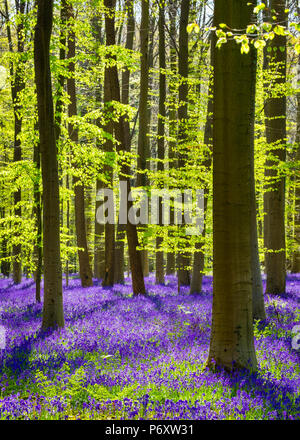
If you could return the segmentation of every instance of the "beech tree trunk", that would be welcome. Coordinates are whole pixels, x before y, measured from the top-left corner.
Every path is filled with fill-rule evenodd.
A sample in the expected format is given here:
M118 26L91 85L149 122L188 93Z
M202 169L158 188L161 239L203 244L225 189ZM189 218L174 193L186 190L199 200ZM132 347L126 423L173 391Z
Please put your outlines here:
M196 294L201 293L202 289L202 283L205 260L205 256L204 254L203 247L205 239L206 227L206 220L208 199L209 193L207 185L206 184L204 191L204 205L203 222L202 242L196 242L196 250L194 254L193 268L191 284L190 291L191 294ZM207 158L204 162L204 166L208 171L211 169L212 137L213 109L213 99L209 96L207 106L207 112L205 128L204 139L204 143L207 147L208 151L206 153ZM212 91L212 85L213 81L211 80L209 84L209 95Z
M265 257L265 269L267 278L266 283L266 293L271 294L281 294L285 293L286 285L286 255L285 232L285 177L278 165L286 160L286 100L285 91L276 93L276 97L271 97L266 100L265 108L266 130L266 134L267 142L272 149L269 153L265 164L266 188L266 192L264 196L264 241L266 250ZM285 84L286 78L286 37L281 35L275 35L274 39L268 42L269 47L277 50L272 50L269 61L269 66L276 62L277 76L273 83L275 87ZM286 24L287 16L285 12L286 6L286 0L270 0L270 9L276 11L271 15L276 17L275 22L279 22L282 25ZM272 17L270 21L274 21Z
M148 183L148 180L146 172L149 166L147 161L150 156L149 141L148 137L149 125L148 94L149 90L149 13L149 0L141 0L141 16L140 39L140 50L141 54L140 69L140 89L139 112L138 150L137 171L137 176L136 185L139 187L146 187ZM145 249L141 250L143 272L144 276L148 276L149 272L148 251ZM139 229L143 231L143 227ZM147 243L143 243L144 246Z
M118 220L116 244L115 245L115 282L120 284L124 283L124 264L125 260L124 255L124 242L126 231L125 225L120 224ZM134 13L133 4L133 0L126 0L125 3L127 14L126 44L125 47L129 50L133 50L133 46L135 25ZM129 94L130 72L129 68L125 68L122 72L122 89L121 98L123 104L129 104ZM124 120L124 132L126 148L126 151L130 152L131 146L130 125L129 120Z
M24 37L23 33L24 29L24 24L25 2L16 2L16 13L18 17L17 30L17 52L19 56L15 68L12 62L10 64L11 86L11 91L13 104L14 122L14 148L13 161L17 163L22 160L22 155L20 135L21 135L23 119L22 114L22 108L20 100L20 95L25 88L25 84L23 78L24 73L23 70L24 67L22 58L24 51ZM14 283L17 284L21 283L22 277L21 250L21 243L17 243L12 245L12 255L13 259L12 270L12 275ZM22 212L20 204L21 204L21 188L18 188L14 193L14 215L21 220ZM13 45L10 22L9 23L10 18L7 0L5 0L5 8L7 23L7 34L10 53L14 53ZM18 231L20 225L17 224L15 236L17 237L20 235Z
M159 11L159 66L160 70L159 77L159 113L158 118L157 141L157 156L158 160L157 165L157 171L161 173L164 171L164 163L165 137L165 122L166 112L165 108L166 92L166 76L164 72L166 68L165 45L165 9L163 4L160 4ZM163 243L163 239L162 235L156 236L156 284L164 284L164 253L160 249ZM162 227L162 209L163 209L161 196L160 196L158 209L159 209L159 223Z
M77 176L73 177L75 213L75 225L77 241L78 250L79 266L79 270L82 287L88 287L93 286L92 273L90 265L89 256L86 233L85 205L84 202L84 187ZM69 23L68 36L68 51L67 58L69 61L68 69L71 76L67 79L67 89L70 99L68 110L69 117L76 116L77 114L77 104L75 78L75 64L74 60L76 43L73 25L70 21L74 16L73 8L71 4L68 4L67 9ZM68 126L69 137L72 143L74 144L78 143L78 128L73 123L69 123Z
M102 284L105 287L112 287L114 284L114 272L115 254L114 256L115 248L115 225L107 222L105 225L105 269L104 278ZM104 108L110 118L111 109L108 105L113 98L111 96L110 81L109 74L110 76L110 71L108 66L105 67L104 92ZM108 180L108 187L112 189L113 181L113 170L110 164L104 164L104 171L105 175ZM103 146L103 150L107 153L107 157L110 162L111 159L111 154L113 151L113 142L107 138ZM112 120L109 120L104 128L105 131L111 135L113 135L113 124ZM105 45L109 45L107 41Z
M180 149L178 156L178 169L183 169L185 166L186 155L184 150L188 135L187 131L188 109L188 59L189 55L188 44L188 38L187 27L189 20L190 0L181 0L181 10L179 28L179 45L178 68L178 72L180 76L179 96L178 119L179 131L178 142ZM180 288L181 285L186 286L190 285L190 272L189 268L190 262L190 255L184 249L186 245L183 241L187 241L187 237L180 238L183 240L182 250L180 250L177 257L178 273L178 287ZM184 216L182 216L182 224L181 228L184 229Z
M296 250L293 252L292 259L291 273L300 273L300 174L296 169L294 180L295 190L295 208L294 231L294 237L296 245ZM295 141L297 150L296 151L296 161L300 161L300 90L297 95L297 128L296 137ZM300 55L298 61L298 78L300 78ZM300 14L300 7L299 12Z
M142 268L141 253L138 249L139 245L136 225L134 225L127 220L126 229L127 236L129 257L132 276L133 295L146 294ZM107 37L106 45L115 45L114 7L115 5L115 0L105 0L104 3L105 7L108 8L109 12L105 17L106 39ZM109 75L110 96L112 100L120 102L120 90L117 67L115 65L108 67ZM117 147L119 151L126 151L126 142L124 124L124 117L120 117L118 121L114 122L115 134L120 143ZM127 194L125 198L125 202L127 206L127 213L132 206L132 202L127 199L131 191L131 187L129 175L129 170L128 166L123 164L121 172L122 177L127 184Z
M10 255L8 251L8 240L4 233L2 236L0 254L1 256L0 271L5 277L9 277L10 273ZM0 216L1 220L6 218L5 201L5 200L2 196L2 204L5 206L1 206L0 211ZM3 155L3 162L6 163L8 159L7 157L6 148L4 144ZM4 232L6 228L4 223L1 228Z
M62 275L60 255L60 230L59 207L59 185L57 155L55 132L53 103L50 64L50 42L53 18L53 0L37 0L38 9L34 40L34 55L35 77L37 92L38 112L43 188L43 240L44 262L44 300L42 329L64 327L62 287Z
M169 143L168 160L169 158L169 173L172 174L172 169L176 168L176 155L175 151L176 147L177 125L176 96L175 88L171 81L169 84L169 94L172 98L172 104L169 110L169 135L171 139ZM170 69L175 78L177 71L177 63L176 40L176 33L177 0L171 0L169 3L169 9L170 33L169 37L170 51ZM176 261L175 252L168 252L167 254L166 275L173 275L175 272ZM174 225L174 210L171 205L170 214L170 225ZM172 237L170 230L168 233L170 238Z
M94 274L95 278L103 280L105 275L105 251L104 240L105 242L104 233L104 225L97 222L96 214L101 204L101 203L96 197L95 210L95 225L94 248ZM98 52L99 45L103 45L103 40L102 17L94 17L92 23L94 32L95 40L95 56L99 58ZM103 89L102 82L98 80L98 86L96 89L96 101L99 108L102 101ZM97 179L96 184L96 196L100 190L103 189L103 182L99 179ZM96 124L101 128L101 123L100 119L97 119ZM97 146L100 150L101 144L98 139ZM99 62L101 60L96 60Z
M241 47L233 40L227 41L220 49L216 47L216 38L214 34L213 43L214 77L213 136L213 275L213 306L211 334L208 367L223 367L229 370L243 368L256 370L257 364L254 345L252 305L251 223L252 198L254 193L251 164L253 160L253 141L255 102L256 52L252 45L248 54L241 54ZM214 26L218 27L220 23L226 23L231 29L245 29L251 21L255 1L250 4L236 0L220 0L215 3Z
M36 293L36 302L41 303L41 286L42 264L42 213L41 204L40 181L40 170L41 166L40 161L40 144L39 139L34 146L34 154L33 161L35 165L36 169L36 174L34 184L34 206L33 211L35 219L36 234L36 238L34 250L34 255L36 263L35 277Z

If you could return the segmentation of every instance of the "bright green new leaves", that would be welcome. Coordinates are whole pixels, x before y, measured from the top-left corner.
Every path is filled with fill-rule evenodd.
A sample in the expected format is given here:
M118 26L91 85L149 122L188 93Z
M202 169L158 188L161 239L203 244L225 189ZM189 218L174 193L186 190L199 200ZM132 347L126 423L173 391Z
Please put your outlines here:
M263 3L261 3L261 4L255 7L253 11L255 14L258 14L260 11L265 9L266 7L267 6Z
M187 32L190 33L193 31L196 33L199 33L200 29L200 28L198 24L194 22L195 23L188 24L187 28Z

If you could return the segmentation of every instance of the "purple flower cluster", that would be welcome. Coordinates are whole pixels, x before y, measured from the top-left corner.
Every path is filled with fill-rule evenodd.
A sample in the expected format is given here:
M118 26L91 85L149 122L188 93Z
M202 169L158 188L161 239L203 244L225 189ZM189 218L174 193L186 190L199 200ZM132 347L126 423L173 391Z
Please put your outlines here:
M259 366L258 373L237 372L230 375L223 371L212 372L205 369L210 335L212 292L212 277L204 277L202 295L190 295L188 289L183 287L178 295L175 276L166 277L166 286L155 286L153 275L146 279L148 296L133 297L129 279L122 285L116 285L111 289L102 288L95 280L93 288L81 289L79 279L70 280L69 288L64 288L65 329L55 332L40 332L42 306L34 303L35 294L33 280L26 279L17 287L9 279L0 279L0 324L6 328L6 350L0 350L0 419L91 418L106 419L300 419L300 353L291 346L293 327L300 323L299 305L300 297L300 275L289 275L286 296L265 296L268 321L255 325L255 342Z

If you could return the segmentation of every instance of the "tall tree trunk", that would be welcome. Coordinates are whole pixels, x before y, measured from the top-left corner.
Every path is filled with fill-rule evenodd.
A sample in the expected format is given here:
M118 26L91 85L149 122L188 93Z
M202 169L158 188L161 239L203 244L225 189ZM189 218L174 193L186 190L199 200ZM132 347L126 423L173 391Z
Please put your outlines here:
M10 273L10 257L8 249L8 240L4 233L2 237L1 244L1 258L0 271L5 277L9 277ZM1 196L2 206L0 209L0 217L1 219L5 219L6 215L5 203L5 199L2 195L2 191L3 187L1 185ZM3 159L4 164L6 164L7 160L8 160L6 152L6 148L4 144ZM5 232L6 227L4 223L1 228Z
M5 277L9 277L10 271L9 255L8 250L8 242L7 238L3 235L1 242L1 254L0 252L1 258L0 271ZM0 217L1 219L5 219L5 207L1 207L0 210ZM1 227L5 230L5 225Z
M95 224L94 247L94 274L95 278L103 280L105 275L105 260L104 237L104 224L102 224L97 221L96 214L102 202L96 198L95 209ZM95 45L95 55L97 58L97 62L100 62L98 51L99 46L103 45L103 40L102 17L95 16L97 17L93 17L92 24L93 29L94 33ZM102 101L103 89L102 82L98 80L98 85L96 89L96 104L99 108ZM101 180L97 178L96 183L96 196L102 188L103 190L103 184ZM100 117L96 122L97 126L102 128ZM97 148L101 149L101 144L99 140L97 140Z
M141 16L140 39L140 50L141 54L140 71L140 89L139 112L138 150L137 171L137 181L136 185L139 187L147 187L148 181L146 171L150 165L147 162L150 156L148 133L149 127L148 95L149 89L149 10L149 0L141 0ZM149 273L148 252L145 248L141 252L142 258L143 273L146 277ZM144 246L147 243L143 243Z
M60 74L58 78L58 84L56 94L57 95L55 113L56 140L59 141L61 130L61 124L64 104L63 99L63 93L65 85L65 74ZM60 32L60 48L59 57L60 61L64 61L66 57L66 28L68 11L67 6L67 0L61 0L60 19L60 23L61 27Z
M103 280L105 275L105 260L104 237L104 225L95 220L95 228L94 251L94 274L95 278ZM103 190L103 185L101 181L97 178L96 187L96 195L102 188ZM101 203L96 197L96 203L95 207L96 213L99 208Z
M176 99L176 87L170 80L169 87L169 94L171 97L172 103L169 110L169 137L172 138L169 142L169 150L168 154L169 164L169 171L171 175L171 169L176 168L175 150L176 148L177 122L176 102L174 102ZM174 77L173 80L174 81L177 70L176 38L176 27L177 5L177 0L170 0L169 9L170 31L170 69ZM166 275L171 275L175 273L176 260L175 257L175 252L168 252L167 254ZM171 205L170 216L170 225L174 225L174 210ZM169 236L171 237L171 233L169 232Z
M91 186L87 186L85 190L85 196L86 194L85 203L86 227L86 231L88 247L89 255L89 259L91 267L92 267L93 257L93 253L90 248L89 244L91 244L93 240L94 230L93 232L94 227L93 220L92 222L93 201L92 193L93 189Z
M196 250L194 254L193 268L191 284L190 290L190 294L201 293L202 289L202 283L205 259L203 250L204 240L205 242L206 224L207 208L209 192L208 188L206 183L204 191L204 204L203 223L202 242L196 242ZM204 139L204 143L207 148L206 156L207 157L203 164L208 171L212 170L211 169L212 135L213 111L213 100L211 96L212 89L212 85L213 81L210 79L209 86L209 94L207 106L207 112L205 128Z
M120 224L118 219L118 223L116 244L115 249L115 282L121 284L119 283L124 283L124 242L126 230L125 225ZM125 4L127 12L126 46L125 47L129 50L133 50L134 33L135 27L135 23L133 5L133 0L126 0ZM122 72L122 104L129 104L129 94L130 72L129 68L125 68ZM130 125L129 120L124 120L124 133L125 137L126 151L130 152L131 148Z
M159 9L159 66L160 70L159 77L159 113L158 118L157 141L158 160L157 165L157 170L160 174L164 171L164 167L165 133L165 122L166 112L165 108L166 92L166 78L165 71L166 67L165 44L165 9L163 3L161 3ZM164 254L160 249L163 243L163 237L160 235L156 237L156 284L164 284ZM162 226L162 198L159 196L159 225Z
M294 180L295 190L295 208L294 231L294 237L296 244L296 249L293 253L292 258L292 262L291 273L300 273L300 182L299 169L298 172L296 171ZM297 116L296 137L295 141L297 150L296 155L296 161L300 161L300 90L297 94ZM298 78L300 78L300 55L298 61Z
M266 320L266 315L264 301L264 297L262 279L260 263L259 256L258 237L257 214L256 216L257 209L255 183L254 151L253 148L253 155L251 155L251 185L254 189L251 194L251 259L252 281L252 297L253 319L256 320ZM254 146L254 132L253 135L253 140L252 142Z
M141 254L138 250L139 245L136 225L132 224L127 218L126 228L129 255L132 277L132 287L134 295L145 294L145 287L142 269ZM115 0L105 0L104 3L105 7L108 8L109 12L105 17L105 22L107 45L115 45L114 12ZM109 82L111 99L120 103L120 89L117 69L116 65L109 67ZM114 122L116 139L119 140L118 151L126 151L126 142L124 124L124 117L120 117L119 120ZM127 212L132 208L132 202L128 199L131 189L129 174L129 168L127 165L123 165L121 171L122 174L126 183L127 193L124 198L126 204Z
M140 90L139 113L139 122L138 145L138 153L137 170L143 172L137 173L137 186L147 186L147 177L145 171L148 167L146 162L149 157L148 126L148 92L149 74L148 51L149 29L149 0L141 0L141 6L142 10L140 34L140 50L141 54L140 77Z
M42 170L43 192L43 239L44 261L44 300L42 329L64 327L62 287L62 276L60 254L60 232L59 209L59 183L54 118L50 63L50 42L53 18L53 0L37 0L38 10L34 41L34 53L35 77L37 92L39 128Z
M266 284L266 293L271 294L280 294L285 293L286 283L286 255L285 232L285 177L278 165L286 160L286 97L284 92L276 92L276 97L268 98L265 105L266 133L267 142L272 149L267 156L265 173L266 179L266 192L264 196L264 239L266 251L265 258L265 267L267 279ZM271 53L269 65L276 63L277 76L274 80L274 86L279 87L285 84L286 78L286 37L281 35L275 35L274 39L268 42L269 46L273 49ZM287 16L285 12L286 6L286 0L270 0L270 9L276 11L271 15L276 17L275 21L281 24L285 24L287 20Z
M23 79L24 75L23 71L24 67L22 58L24 51L24 20L23 15L25 12L25 2L16 2L16 13L18 17L17 30L17 51L20 58L17 61L15 69L12 62L10 65L11 82L11 91L13 104L14 120L14 150L13 161L17 163L22 160L22 155L20 135L21 135L23 118L22 115L21 94L25 87L25 83ZM12 275L15 284L20 284L22 277L21 252L21 243L17 243L12 245L13 267L13 271ZM18 188L14 193L14 214L17 219L21 219L21 188ZM5 6L7 21L7 34L10 52L13 53L13 44L11 32L8 4L7 0L5 0ZM18 224L17 229L21 226ZM16 233L16 237L20 234Z
M257 369L257 364L254 346L252 306L251 224L252 199L255 189L253 184L251 164L253 160L254 150L253 140L255 105L256 50L251 46L248 54L241 54L241 47L233 40L227 41L220 49L216 48L216 38L214 34L213 45L214 75L213 138L213 276L214 274L212 325L208 363L209 367L218 366L231 370L238 368ZM215 2L214 19L214 26L218 27L220 23L226 23L231 29L245 29L252 19L254 1L250 4L236 0L222 0Z
M121 225L118 221L117 230L117 234L115 244L115 259L114 282L117 284L124 284L124 265L125 261L124 250L124 242L126 230L125 225Z
M67 201L66 220L66 224L68 235L71 235L70 226L70 201L68 197ZM65 271L65 275L66 287L70 286L69 285L69 258L68 256L66 260ZM68 191L70 187L69 180L69 176L67 173L66 178L66 188ZM66 244L68 247L69 245L69 239Z
M34 148L33 161L35 165L36 169L36 173L34 183L34 212L36 232L36 238L34 250L34 254L36 262L35 278L36 292L36 302L41 303L41 294L40 296L41 288L42 262L42 214L41 203L40 180L40 144L39 140L35 143Z
M84 186L78 177L74 175L73 180L74 191L75 195L74 199L75 209L75 223L77 242L78 247L79 269L82 287L88 287L93 285L92 274L89 260L89 256L87 243L84 198ZM67 80L67 89L70 99L68 110L69 117L76 116L77 114L77 104L75 78L75 64L74 60L75 54L76 40L73 22L71 21L74 17L73 7L69 3L67 7L68 21L68 50L67 59L69 60L68 69L70 76ZM78 128L73 123L69 123L68 126L69 137L72 143L74 144L78 143Z
M115 225L108 222L105 225L105 272L103 281L102 285L106 287L114 285L114 278L115 256L114 254L115 250ZM103 150L107 153L108 163L104 165L104 171L105 175L108 180L108 187L112 189L113 183L113 170L110 164L111 156L113 149L113 143L109 138L104 142ZM110 85L110 71L108 66L105 67L104 92L104 108L107 113L109 118L111 118L111 108L109 105L112 100ZM113 134L113 123L110 119L104 128L104 130L112 136ZM106 40L107 47L109 44Z
M180 76L179 95L178 120L179 130L179 134L178 138L180 149L178 156L178 168L183 170L185 166L186 156L184 147L187 140L188 100L188 69L189 65L188 60L189 55L188 44L188 38L187 27L189 20L190 0L181 0L181 10L179 28L179 45L178 68L178 72ZM183 241L182 248L179 252L177 257L178 273L178 286L185 285L185 286L190 285L190 273L189 269L190 261L190 255L185 251L185 247L187 244L187 237L182 236L181 239ZM184 216L182 216L182 225L181 227L184 231Z

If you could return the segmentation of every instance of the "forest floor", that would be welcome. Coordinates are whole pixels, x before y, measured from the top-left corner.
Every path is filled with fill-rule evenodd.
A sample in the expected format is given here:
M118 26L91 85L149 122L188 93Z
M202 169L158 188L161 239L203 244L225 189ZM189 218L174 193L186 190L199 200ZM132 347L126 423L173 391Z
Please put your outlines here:
M93 288L81 289L79 279L71 279L69 287L64 289L65 328L58 332L40 333L42 305L35 303L35 288L33 280L24 278L21 284L16 287L10 279L0 279L0 322L6 332L6 348L0 351L0 419L228 419L300 419L300 350L292 349L293 327L300 324L300 275L288 275L287 293L284 297L266 296L267 321L255 324L255 343L259 369L257 373L235 373L230 375L223 371L212 372L204 368L209 346L212 298L212 277L204 277L203 294L190 296L186 287L178 296L175 277L166 277L166 286L155 286L153 275L146 279L148 297L132 297L129 278L123 286L118 284L112 289L104 289L95 282Z

